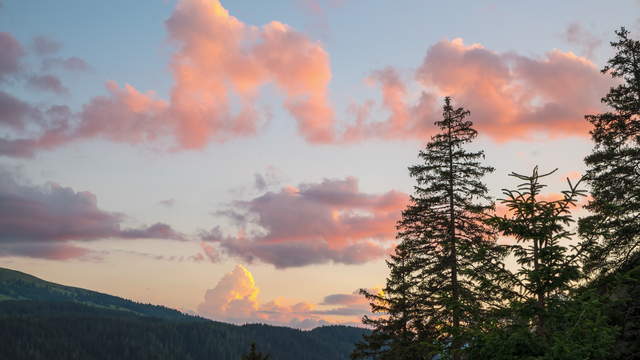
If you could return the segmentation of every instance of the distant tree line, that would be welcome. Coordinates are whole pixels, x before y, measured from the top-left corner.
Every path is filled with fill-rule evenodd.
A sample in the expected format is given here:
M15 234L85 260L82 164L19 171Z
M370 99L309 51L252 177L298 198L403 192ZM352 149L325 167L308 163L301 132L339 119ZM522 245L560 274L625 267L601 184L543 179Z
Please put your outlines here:
M239 326L187 316L181 318L145 316L126 311L66 301L0 300L0 359L22 360L55 359L77 359L82 360L115 359L238 360L243 358L249 360L306 360L347 359L355 344L368 330L344 326L325 326L308 331L258 324ZM249 348L252 343L256 344L254 349Z
M566 188L559 196L545 193L545 179L556 171L536 167L526 174L510 173L517 182L513 188L502 190L499 213L482 178L495 170L484 163L484 152L468 150L478 134L473 127L468 109L454 106L451 97L445 97L441 120L434 123L439 130L419 153L419 163L408 168L416 183L411 200L397 226L399 243L387 263L390 273L384 288L378 292L361 290L370 301L373 316L364 316L363 323L374 329L356 346L351 359L417 360L460 359L640 359L640 331L637 324L628 345L615 347L618 340L632 333L611 319L634 316L640 320L640 311L620 313L621 305L608 305L602 290L607 282L625 283L613 274L640 262L640 42L630 38L627 30L621 27L611 45L617 52L601 71L620 81L601 101L609 107L608 112L585 116L592 126L593 152L584 159L588 170L582 178L574 182L567 178ZM586 199L589 215L576 221L571 213L581 198Z

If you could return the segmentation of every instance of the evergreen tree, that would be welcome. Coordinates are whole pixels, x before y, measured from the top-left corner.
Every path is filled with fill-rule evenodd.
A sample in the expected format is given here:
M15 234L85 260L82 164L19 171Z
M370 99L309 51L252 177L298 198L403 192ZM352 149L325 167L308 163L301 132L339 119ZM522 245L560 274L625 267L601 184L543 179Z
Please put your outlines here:
M612 109L602 114L587 115L586 119L594 125L591 133L595 146L592 153L584 159L588 167L586 177L591 188L592 198L587 207L593 214L580 220L580 232L582 236L592 241L594 246L592 250L588 268L606 272L622 265L636 252L640 250L640 41L629 38L629 32L624 27L616 32L618 39L610 44L618 51L601 71L623 81L618 86L611 88L609 92L601 101Z
M390 274L385 287L380 291L368 291L364 289L359 290L370 302L372 312L381 316L374 317L364 316L362 322L373 329L372 333L364 335L364 341L357 344L355 349L351 356L352 359L410 360L431 359L433 354L429 348L429 343L419 337L425 334L420 329L417 299L415 295L417 280L414 274L415 260L410 258L408 252L401 243L395 250L394 254L386 262L390 270Z
M250 352L242 356L241 360L267 360L271 357L268 355L264 355L261 353L257 351L255 342L254 344L253 342L250 347Z
M485 276L499 252L493 250L493 232L485 223L487 213L494 208L482 177L494 169L481 163L485 153L468 151L463 147L477 137L477 132L466 118L470 114L466 109L452 107L450 98L446 96L443 111L443 119L435 123L439 130L419 153L422 163L409 167L410 174L417 182L410 204L404 211L398 225L398 237L401 241L396 254L390 263L392 273L386 288L393 291L391 297L372 298L383 302L392 298L403 311L393 314L394 308L390 306L390 318L376 323L369 323L381 329L373 334L395 334L381 330L399 328L408 324L410 330L408 338L397 337L393 340L400 343L411 342L424 358L429 358L433 345L445 357L459 359L463 348L470 338L468 329L478 323L483 304L492 299L491 294L480 287L488 282ZM406 303L400 301L403 297L410 300Z
M555 200L547 200L541 195L541 191L546 185L540 183L540 179L554 173L557 169L546 174L539 174L536 166L530 176L513 173L509 175L523 181L515 190L503 189L505 197L502 201L509 213L501 217L495 217L490 221L505 235L515 238L516 244L509 246L518 266L511 278L510 285L512 297L512 308L517 308L520 314L531 315L533 328L542 341L549 336L547 321L550 308L559 304L568 297L571 288L581 277L579 259L585 245L584 242L573 245L564 244L574 235L567 228L573 221L569 208L576 205L578 196L585 196L585 191L577 189L581 181L573 185L567 177L569 189L562 192L562 197Z
M569 299L557 302L547 313L545 326L549 336L541 337L531 330L527 307L515 302L506 315L492 317L485 326L485 330L476 336L469 352L469 359L478 360L508 360L525 359L548 360L596 360L631 359L627 356L616 356L616 352L633 353L633 345L622 347L618 352L615 345L618 329L607 316L608 310L607 300L589 289L583 289Z

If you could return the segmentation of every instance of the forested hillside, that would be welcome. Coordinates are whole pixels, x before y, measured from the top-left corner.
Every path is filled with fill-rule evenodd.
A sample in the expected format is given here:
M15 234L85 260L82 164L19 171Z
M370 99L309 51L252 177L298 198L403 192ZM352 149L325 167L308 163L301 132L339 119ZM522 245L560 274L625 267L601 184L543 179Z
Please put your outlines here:
M61 285L45 281L36 277L20 272L8 269L0 268L0 300L26 300L49 301L68 301L109 309L127 311L133 314L150 316L173 319L180 319L185 317L185 315L176 310L161 306L149 304L142 304L115 296L79 288Z
M354 345L367 330L343 326L327 326L308 331L258 324L239 326L193 317L165 307L138 303L114 296L48 282L26 274L7 269L0 269L0 319L0 359L203 359L238 360L254 341L261 352L270 354L272 359L306 359L311 360L348 359Z

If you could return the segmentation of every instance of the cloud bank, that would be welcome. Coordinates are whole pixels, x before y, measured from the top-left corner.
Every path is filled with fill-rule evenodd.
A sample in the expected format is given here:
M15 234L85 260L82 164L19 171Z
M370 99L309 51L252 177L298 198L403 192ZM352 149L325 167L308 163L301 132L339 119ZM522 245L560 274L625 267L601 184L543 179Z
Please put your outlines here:
M439 99L444 96L452 96L456 104L463 106L471 111L471 119L481 134L499 142L514 140L530 140L538 136L557 138L571 136L588 137L588 124L584 119L585 114L599 111L603 108L599 100L612 84L611 80L601 74L596 66L587 59L568 52L553 50L540 57L529 57L511 53L497 53L478 44L466 45L461 38L452 40L442 40L429 48L422 62L410 80L402 80L398 71L391 67L373 72L370 78L382 93L381 107L387 110L390 115L386 120L376 121L370 114L371 102L355 106L357 116L354 124L347 128L347 140L357 141L369 138L404 139L424 139L431 135L433 129L432 124L440 118ZM409 87L417 87L421 94L412 102Z
M99 208L96 196L88 191L77 192L71 188L52 183L41 186L20 183L15 175L0 167L0 256L22 256L62 260L79 257L89 253L88 249L76 246L76 244L87 241L111 238L128 239L160 239L185 240L185 236L172 229L168 224L157 223L148 227L129 229L123 229L122 224L125 219L123 214L103 210Z
M5 93L0 114L10 120L0 119L0 126L9 125L10 135L0 139L0 156L29 157L38 151L51 149L73 141L100 138L131 144L159 143L171 150L201 149L211 144L259 134L269 116L259 101L264 90L274 90L282 100L281 105L294 120L299 134L310 144L346 144L374 139L395 140L425 140L432 134L434 122L440 118L442 96L453 96L456 103L472 111L471 117L481 134L495 141L530 140L540 137L588 136L588 124L582 116L601 110L600 98L613 83L591 61L568 52L553 49L542 56L526 56L511 52L499 53L477 44L466 45L462 39L443 40L429 47L424 58L409 75L391 66L371 72L367 81L379 91L379 98L351 104L340 121L330 100L328 89L332 74L329 55L322 44L281 22L273 21L261 26L250 25L231 15L218 0L180 0L165 25L174 50L169 66L174 80L168 99L159 98L154 91L141 91L129 84L106 83L106 94L94 97L78 111L68 111L65 116L52 117L48 113L51 108L65 106L31 104ZM0 33L0 83L25 72L22 61L26 51L9 33ZM37 37L31 47L42 59L44 69L86 70L89 66L77 57L53 57L62 46L53 39ZM32 89L60 94L68 93L60 80L52 74L30 74L27 85ZM575 42L591 41L578 26L567 29L566 39ZM6 107L18 103L21 109Z
M344 179L326 179L319 183L303 183L296 187L284 187L276 192L269 192L247 201L235 201L229 209L217 213L233 221L237 228L237 235L225 235L218 226L202 234L203 242L214 244L223 252L250 262L257 260L274 265L279 268L295 267L330 262L349 264L359 264L383 257L392 245L395 235L395 225L408 201L408 195L397 191L391 191L381 194L368 194L359 191L358 180L352 176Z

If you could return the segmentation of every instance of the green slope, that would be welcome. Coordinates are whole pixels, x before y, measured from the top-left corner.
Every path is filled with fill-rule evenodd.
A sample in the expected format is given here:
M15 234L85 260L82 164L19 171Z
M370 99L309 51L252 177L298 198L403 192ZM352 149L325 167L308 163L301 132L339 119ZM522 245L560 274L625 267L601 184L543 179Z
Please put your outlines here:
M96 307L132 312L136 314L142 315L176 319L183 318L185 315L175 310L162 306L138 303L133 301L110 295L79 288L61 285L43 280L25 273L5 268L0 268L0 300L27 300L50 301L66 301L78 303Z
M139 303L113 296L83 289L65 286L45 281L24 273L0 268L0 305L0 359L209 359L232 360L239 359L253 341L261 351L270 353L274 360L347 360L354 345L367 330L344 326L327 326L308 331L257 324L241 326L212 321L183 314L175 310L160 306Z

